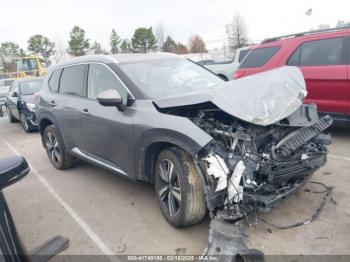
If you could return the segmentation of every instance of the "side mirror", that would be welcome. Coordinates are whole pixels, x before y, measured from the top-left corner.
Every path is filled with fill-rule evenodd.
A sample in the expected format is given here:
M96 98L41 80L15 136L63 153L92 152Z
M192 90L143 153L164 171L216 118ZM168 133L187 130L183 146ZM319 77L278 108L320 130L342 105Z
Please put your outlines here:
M125 107L123 103L123 100L119 92L113 89L111 89L102 92L98 94L96 98L99 104L100 104L103 106L117 107L119 111L124 111L125 109Z
M12 95L12 97L18 97L18 93L16 92L15 91Z

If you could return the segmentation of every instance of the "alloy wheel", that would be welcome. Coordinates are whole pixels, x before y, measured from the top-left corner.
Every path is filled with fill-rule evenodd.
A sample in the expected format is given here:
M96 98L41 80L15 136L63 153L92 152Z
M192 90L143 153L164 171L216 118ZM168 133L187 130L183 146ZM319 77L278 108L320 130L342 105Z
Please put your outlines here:
M160 162L158 169L158 171L160 178L160 184L158 192L159 196L161 200L167 207L170 216L176 216L180 210L181 204L181 188L179 178L174 165L169 159L165 159Z
M49 156L52 161L58 163L60 162L62 158L62 154L60 146L58 141L54 134L52 132L48 132L46 135L46 139L45 143L47 151Z

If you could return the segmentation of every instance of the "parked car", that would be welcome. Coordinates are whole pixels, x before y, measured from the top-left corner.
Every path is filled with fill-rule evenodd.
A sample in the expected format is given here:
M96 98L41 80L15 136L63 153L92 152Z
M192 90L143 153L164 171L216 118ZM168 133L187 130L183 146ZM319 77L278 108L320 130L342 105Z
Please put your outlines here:
M37 125L35 113L35 108L34 99L37 93L40 89L42 85L42 78L27 78L14 81L5 100L5 105L7 112L8 118L11 123L18 121L20 122L25 132L29 132L37 130Z
M238 48L235 53L234 57L232 61L216 62L214 61L210 63L207 62L202 65L206 67L206 68L210 70L216 74L221 78L226 81L233 80L234 73L237 69L244 58L249 52L251 48L252 47L241 47L243 48ZM202 64L199 61L198 64Z
M9 91L9 89L13 82L13 79L9 79L7 78L5 79L0 79L0 116L3 116L3 107L5 104L5 98L7 95Z
M328 115L319 120L315 105L302 105L303 98L306 94L305 85L301 72L295 67L286 67L240 80L226 82L197 64L172 54L121 54L108 56L91 56L76 58L57 64L51 68L43 82L43 88L39 91L36 102L38 123L43 145L53 166L61 170L71 167L77 157L127 178L154 183L156 194L162 213L171 224L178 227L194 224L202 220L208 208L213 214L218 212L227 213L224 217L231 219L242 218L244 213L253 209L268 210L308 181L312 173L325 163L327 154L326 147L330 142L330 137L322 132L331 125L332 120Z
M3 194L3 189L24 178L29 173L29 166L25 159L21 156L13 156L1 159L0 160L0 225L1 229L0 240L1 261L9 262L18 261L38 261L42 262L47 261L54 256L68 248L69 244L69 240L60 236L56 236L51 239L32 251L28 252L25 249L19 236L5 198Z
M273 38L265 40L258 46L254 47L235 73L235 79L283 66L287 65L298 66L303 73L306 83L308 94L305 103L316 102L318 109L322 114L331 114L338 124L350 124L350 69L349 65L350 35L350 28L344 29L337 28L307 32Z

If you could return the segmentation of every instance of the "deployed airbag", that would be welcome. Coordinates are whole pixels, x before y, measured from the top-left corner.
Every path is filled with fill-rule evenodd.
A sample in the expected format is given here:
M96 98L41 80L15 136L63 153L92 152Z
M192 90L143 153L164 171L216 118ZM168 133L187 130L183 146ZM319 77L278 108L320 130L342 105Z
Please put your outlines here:
M304 78L300 70L296 67L291 67L287 66L232 81L226 82L217 88L205 93L192 93L188 95L164 98L153 101L160 108L166 108L190 105L211 102L227 113L242 120L259 125L266 126L277 122L287 117L297 110L302 104L303 100L307 94Z

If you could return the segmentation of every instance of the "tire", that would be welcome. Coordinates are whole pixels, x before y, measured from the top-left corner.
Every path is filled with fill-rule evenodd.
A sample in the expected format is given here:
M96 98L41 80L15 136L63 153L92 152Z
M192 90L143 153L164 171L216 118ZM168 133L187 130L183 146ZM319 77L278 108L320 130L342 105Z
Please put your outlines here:
M43 136L43 143L50 161L56 169L63 170L68 168L74 165L75 159L75 158L67 153L64 148L63 143L61 139L56 130L56 128L54 125L50 125L45 128Z
M8 118L10 123L14 123L17 122L17 119L13 117L10 111L6 105L6 110Z
M189 154L180 149L172 146L171 148L161 151L157 158L155 169L155 190L159 205L162 213L169 223L176 227L182 227L192 225L200 222L204 217L206 213L206 208L202 183L192 158ZM173 170L170 181L168 174L169 169Z
M20 122L22 127L25 132L29 133L33 131L33 127L29 121L27 119L24 113L22 111L20 114Z

